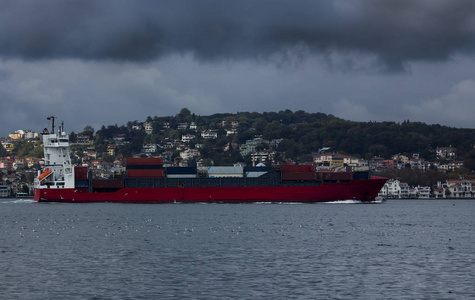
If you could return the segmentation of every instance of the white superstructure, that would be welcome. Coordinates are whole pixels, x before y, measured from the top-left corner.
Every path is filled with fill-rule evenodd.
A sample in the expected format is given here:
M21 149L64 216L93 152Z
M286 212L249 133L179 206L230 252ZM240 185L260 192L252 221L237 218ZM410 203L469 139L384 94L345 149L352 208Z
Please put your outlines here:
M55 132L54 123L55 117L53 116L47 119L52 121L52 129L50 133L46 128L43 134L44 158L45 163L43 172L35 179L35 188L74 188L74 167L71 165L69 137L64 131L63 125L61 125L56 133Z

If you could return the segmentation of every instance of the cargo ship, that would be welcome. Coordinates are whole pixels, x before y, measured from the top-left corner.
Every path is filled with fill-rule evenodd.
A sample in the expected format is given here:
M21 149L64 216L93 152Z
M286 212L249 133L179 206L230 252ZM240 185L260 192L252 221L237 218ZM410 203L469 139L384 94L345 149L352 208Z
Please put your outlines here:
M124 158L124 172L115 178L107 179L95 179L86 167L71 165L69 135L64 132L64 123L55 133L54 117L48 117L53 122L51 131L45 129L43 133L44 157L44 167L35 179L34 199L38 202L76 202L80 203L97 202L152 203L243 203L266 202L276 203L287 202L300 202L307 203L343 200L358 200L362 202L373 202L386 181L386 178L370 176L369 171L357 172L317 172L312 165L281 165L269 167L244 167L238 166L208 167L203 171L193 167L164 167L162 158Z

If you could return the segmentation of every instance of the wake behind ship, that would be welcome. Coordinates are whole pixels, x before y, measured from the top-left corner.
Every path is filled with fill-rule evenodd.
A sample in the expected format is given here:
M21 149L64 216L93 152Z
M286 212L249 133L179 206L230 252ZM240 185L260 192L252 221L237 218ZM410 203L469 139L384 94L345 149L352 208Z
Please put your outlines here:
M371 177L370 172L316 172L312 165L284 165L269 167L212 167L200 172L194 167L164 167L162 158L128 158L124 160L125 172L113 179L94 179L86 167L75 166L71 165L69 138L61 126L55 134L54 117L52 117L52 132L45 131L43 135L45 168L35 180L34 200L40 202L120 202L143 203L165 203L174 202L191 203L195 202L218 203L279 202L321 202L352 199L365 202L374 200L386 181L385 177Z

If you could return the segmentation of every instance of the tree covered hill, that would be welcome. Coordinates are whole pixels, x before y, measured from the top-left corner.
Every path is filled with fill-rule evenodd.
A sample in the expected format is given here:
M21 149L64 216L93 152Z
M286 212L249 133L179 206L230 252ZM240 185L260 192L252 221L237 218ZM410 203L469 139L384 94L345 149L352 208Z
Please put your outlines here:
M148 117L146 121L152 123L153 129L153 134L148 135L141 131L132 130L133 125L143 125L144 122L132 121L122 126L104 126L95 134L100 140L110 140L115 135L121 133L126 134L128 139L132 142L130 147L132 152L139 150L144 142L158 143L167 138L173 138L180 139L183 134L196 132L190 129L182 130L177 130L178 124L195 122L199 131L210 129L218 130L218 139L205 142L211 147L221 146L231 142L241 144L257 135L261 135L265 139L283 139L276 150L284 153L286 157L295 159L313 153L324 147L331 147L332 151L354 155L363 158L378 156L386 158L393 154L400 153L419 153L423 157L430 160L435 158L434 148L452 146L457 148L459 158L463 157L472 152L475 141L475 129L465 129L407 121L401 123L391 122L357 122L340 119L334 116L321 113L308 113L300 110L295 112L288 110L276 112L239 112L235 114L226 113L203 116L196 115L184 108L176 116L158 117ZM224 130L234 122L238 123L238 134L227 136ZM170 123L170 129L163 130L163 123Z

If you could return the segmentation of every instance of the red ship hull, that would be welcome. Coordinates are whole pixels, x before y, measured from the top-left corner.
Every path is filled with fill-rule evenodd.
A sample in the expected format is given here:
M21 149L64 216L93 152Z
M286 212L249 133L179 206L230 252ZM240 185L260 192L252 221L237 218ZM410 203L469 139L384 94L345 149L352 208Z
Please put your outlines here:
M117 202L140 203L168 203L173 202L192 203L196 202L217 203L238 203L261 202L321 202L352 199L363 201L374 201L378 193L386 181L384 177L364 180L354 180L343 183L324 183L318 186L301 186L259 187L181 187L159 188L122 188L114 192L82 192L78 189L45 188L35 189L35 201L42 202L78 202L82 203L95 202Z

